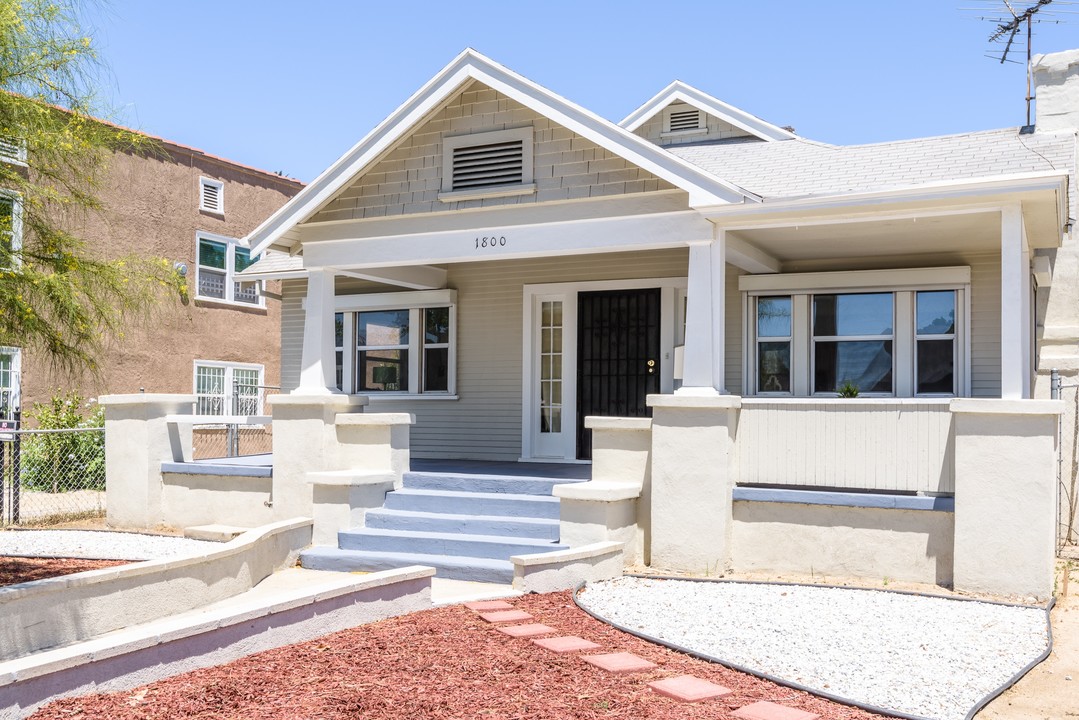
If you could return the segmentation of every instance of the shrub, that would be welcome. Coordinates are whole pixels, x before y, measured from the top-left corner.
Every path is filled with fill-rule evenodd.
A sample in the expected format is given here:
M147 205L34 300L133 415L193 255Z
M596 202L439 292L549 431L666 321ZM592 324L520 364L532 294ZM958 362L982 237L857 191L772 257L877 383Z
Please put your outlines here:
M82 399L76 392L65 394L56 393L48 403L35 403L29 414L41 430L71 430L72 432L31 434L24 436L21 447L21 481L24 488L49 492L64 492L87 489L105 490L105 461L104 432L91 430L104 427L104 409L99 406L89 413Z

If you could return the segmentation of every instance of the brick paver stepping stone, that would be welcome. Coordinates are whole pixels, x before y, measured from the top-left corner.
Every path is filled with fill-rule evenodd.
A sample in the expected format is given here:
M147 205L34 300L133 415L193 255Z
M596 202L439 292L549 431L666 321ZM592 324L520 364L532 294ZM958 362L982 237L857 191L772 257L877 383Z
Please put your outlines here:
M585 662L613 673L626 673L639 672L655 668L656 664L645 659L628 652L591 655L581 657Z
M503 610L499 611L481 613L480 616L483 620L493 623L508 622L519 622L533 619L533 616L526 612L519 610Z
M685 702L694 702L728 695L734 692L727 688L690 675L683 675L647 683L653 690L668 697Z
M477 601L464 603L464 607L476 611L487 611L506 610L513 609L514 606L507 602L499 600L491 600L489 601Z
M539 639L531 641L535 644L557 653L567 653L588 650L593 650L602 647L597 644L575 636L564 636L560 637Z
M532 624L509 626L501 626L497 628L498 631L514 637L530 637L538 635L553 634L559 632L554 628L545 625L536 623Z
M820 716L816 714L765 701L761 701L743 707L733 711L733 715L746 720L817 720Z

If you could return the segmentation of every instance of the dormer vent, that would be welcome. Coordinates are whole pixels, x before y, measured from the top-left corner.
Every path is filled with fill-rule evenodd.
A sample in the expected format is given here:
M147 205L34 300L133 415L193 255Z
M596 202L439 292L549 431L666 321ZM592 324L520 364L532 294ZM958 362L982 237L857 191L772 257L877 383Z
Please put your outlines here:
M524 145L522 140L476 145L455 148L453 152L452 186L453 190L469 189L523 183Z
M670 126L669 131L676 132L701 129L701 117L702 113L698 110L692 108L681 110L672 110L670 116Z

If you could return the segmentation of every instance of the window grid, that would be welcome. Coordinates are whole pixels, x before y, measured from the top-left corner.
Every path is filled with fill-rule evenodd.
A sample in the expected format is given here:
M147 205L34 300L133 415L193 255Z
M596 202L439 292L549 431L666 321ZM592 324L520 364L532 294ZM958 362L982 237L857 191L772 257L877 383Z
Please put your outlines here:
M540 305L540 341L539 345L540 373L540 432L544 434L556 434L561 432L563 401L562 345L563 337L563 301L542 301Z
M195 361L195 379L196 415L230 416L250 416L262 414L261 399L263 369L259 366L232 364L214 361Z

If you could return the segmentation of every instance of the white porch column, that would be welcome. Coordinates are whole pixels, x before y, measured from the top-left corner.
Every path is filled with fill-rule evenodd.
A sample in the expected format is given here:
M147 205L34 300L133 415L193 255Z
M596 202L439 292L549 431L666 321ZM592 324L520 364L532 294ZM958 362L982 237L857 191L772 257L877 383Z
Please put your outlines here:
M712 385L720 394L726 394L725 383L725 336L726 238L726 231L718 227L710 251L711 281L712 347Z
M1018 203L1002 208L1001 215L1001 396L1005 399L1031 398L1031 324L1030 252L1027 245L1021 207Z
M723 288L725 255L724 238L721 233L716 240L690 243L689 250L685 349L683 365L683 386L675 393L686 395L717 395L723 381Z
M331 268L311 268L308 273L304 332L299 386L295 392L299 394L339 394L336 384L334 333L334 300L335 296L334 273Z

